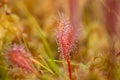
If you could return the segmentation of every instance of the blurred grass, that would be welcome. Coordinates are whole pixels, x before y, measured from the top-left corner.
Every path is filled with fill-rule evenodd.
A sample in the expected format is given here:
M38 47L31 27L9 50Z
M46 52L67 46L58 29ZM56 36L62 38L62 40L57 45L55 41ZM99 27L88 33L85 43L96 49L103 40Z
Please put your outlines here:
M9 63L7 63L5 58L5 54L10 46L15 43L18 44L24 44L28 52L32 54L31 60L35 63L35 66L39 73L39 71L41 71L39 75L41 80L69 80L68 74L67 71L67 65L66 61L63 60L59 60L59 55L61 54L55 54L59 52L57 52L57 46L54 29L57 27L57 20L59 19L57 15L57 9L59 10L68 17L69 15L69 10L68 6L69 4L68 0L22 0L16 1L14 0L10 0L7 6L0 8L0 62L0 80L15 80L21 78L18 76L20 72L16 70L17 74L18 75L14 77L12 71L9 71ZM79 0L81 5L79 6L80 10L80 14L82 19L81 24L82 25L80 35L80 39L78 45L78 50L75 51L71 56L71 61L73 72L73 80L119 80L120 78L120 71L119 60L120 62L119 56L115 56L114 53L119 52L120 47L118 35L114 35L115 39L115 44L114 46L115 52L111 52L111 45L113 49L113 47L111 38L109 38L109 33L108 35L107 29L104 22L105 18L104 13L102 6L102 5L107 7L105 2L104 1L104 0L97 1L83 0ZM10 9L11 13L6 15L6 11L8 11L8 13ZM36 80L36 78L32 78L28 80ZM117 24L118 26L117 28L119 32L119 24ZM30 76L33 77L29 74L27 78ZM19 39L19 37L21 39L21 43ZM112 76L116 76L113 79ZM65 65L65 68L62 66ZM24 78L21 79L24 80ZM81 3L83 2L84 4Z
M16 6L21 9L18 10L21 10L23 13L24 11L24 13L32 27L36 28L36 30L38 30L40 38L41 38L43 43L45 47L46 53L43 53L48 56L45 57L48 59L53 59L54 61L54 56L47 41L42 30L41 30L39 25L35 18L32 16L26 8L24 4L19 2L18 5L22 5L20 6ZM58 75L59 75L59 71L57 66L55 62L48 62L49 65L52 70ZM47 69L47 70L51 72L51 71ZM41 51L41 54L44 54L42 53ZM44 59L44 61L45 61L45 60Z

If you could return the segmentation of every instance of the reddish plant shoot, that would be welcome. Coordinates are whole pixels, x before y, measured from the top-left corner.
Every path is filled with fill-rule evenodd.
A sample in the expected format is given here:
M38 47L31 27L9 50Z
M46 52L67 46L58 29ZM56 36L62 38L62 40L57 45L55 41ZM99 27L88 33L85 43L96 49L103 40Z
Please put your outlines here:
M78 18L80 18L79 7L79 0L69 0L69 4L70 14L70 19L72 26L78 29L80 19Z
M109 33L111 34L115 34L116 32L116 27L117 19L117 15L119 7L119 3L118 0L106 0L105 13L106 20L104 21L106 21L106 25Z
M61 54L62 54L62 57L66 59L68 64L68 68L69 74L70 79L72 80L72 72L70 60L70 55L69 57L71 50L73 50L74 47L75 49L75 44L78 39L78 35L79 31L78 27L79 25L79 13L78 9L79 5L78 7L79 3L78 5L79 1L77 0L70 0L70 6L69 4L70 8L70 21L68 21L64 18L66 17L60 16L60 20L58 24L60 25L58 25L57 34L57 39Z
M66 17L60 16L60 20L58 24L57 33L57 40L59 47L61 53L63 58L65 58L67 60L68 66L69 76L71 80L72 78L72 71L70 61L70 56L69 56L71 51L74 47L77 39L75 28L72 26L71 25L69 21L64 18Z
M30 58L30 53L26 51L26 48L25 50L24 46L17 45L13 45L13 47L8 50L7 54L7 58L11 65L16 68L17 67L18 67L27 71L28 72L33 72L34 74L35 71L35 67L34 69L33 63Z

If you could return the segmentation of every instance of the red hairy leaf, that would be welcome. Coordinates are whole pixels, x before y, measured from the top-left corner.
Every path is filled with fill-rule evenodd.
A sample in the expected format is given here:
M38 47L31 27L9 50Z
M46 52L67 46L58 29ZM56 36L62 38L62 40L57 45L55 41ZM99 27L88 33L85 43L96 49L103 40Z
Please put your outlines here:
M59 22L58 25L59 23L57 30L57 39L59 46L61 54L62 52L62 56L64 56L64 57L70 54L70 53L72 49L74 45L75 47L75 43L77 39L77 37L75 33L76 33L74 27L72 27L69 21L68 21L63 17L61 17Z
M14 45L7 53L8 62L9 60L10 62L11 63L13 67L19 67L29 72L35 72L35 67L34 69L33 64L31 60L30 59L30 55L25 49L23 46Z
M70 57L69 56L71 51L74 47L77 39L78 38L76 33L77 33L76 27L71 26L70 22L65 19L65 17L61 16L60 19L59 23L57 24L59 24L57 30L57 41L59 45L60 51L62 55L62 57L66 59L68 64L68 68L69 74L70 79L72 79L72 71L70 61Z

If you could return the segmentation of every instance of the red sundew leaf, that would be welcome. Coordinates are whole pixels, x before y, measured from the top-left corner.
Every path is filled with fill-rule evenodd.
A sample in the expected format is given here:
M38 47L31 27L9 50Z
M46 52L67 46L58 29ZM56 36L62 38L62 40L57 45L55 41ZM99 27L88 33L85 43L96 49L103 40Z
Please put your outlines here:
M57 30L57 41L59 45L59 48L63 58L65 58L67 60L68 66L69 76L71 80L72 78L72 71L70 61L70 57L69 56L72 49L73 48L74 48L77 38L77 36L76 32L77 32L75 27L71 26L70 22L68 21L62 16L61 18L60 16L60 20L58 24L59 24Z
M34 69L33 64L31 60L30 61L30 56L28 52L27 52L23 46L21 46L15 45L17 46L12 46L14 47L10 49L7 53L7 58L9 62L10 60L10 62L13 67L17 67L17 66L29 72L35 72L35 67Z
M64 18L66 17L60 16L60 20L58 24L59 24L57 30L57 40L59 47L59 49L61 53L63 58L65 58L68 64L69 79L70 78L72 80L72 71L70 59L69 55L70 55L71 50L75 48L76 41L78 40L78 36L79 30L78 28L79 24L79 18L78 3L80 1L76 0L70 0L70 21L68 21Z
M74 27L72 27L69 21L68 21L63 17L61 17L59 22L58 25L59 23L57 30L57 41L59 45L60 51L64 57L67 55L69 55L72 48L75 44L76 40L76 36Z

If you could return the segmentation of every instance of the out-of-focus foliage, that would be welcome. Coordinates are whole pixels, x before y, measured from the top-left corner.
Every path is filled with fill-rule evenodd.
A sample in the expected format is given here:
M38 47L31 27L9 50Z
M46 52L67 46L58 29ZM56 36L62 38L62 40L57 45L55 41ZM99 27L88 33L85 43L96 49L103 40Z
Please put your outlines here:
M69 80L69 78L67 68L67 63L65 60L59 59L61 57L59 51L56 40L56 30L58 23L60 17L59 14L63 14L66 18L70 19L70 12L69 1L71 0L9 0L7 4L1 7L0 8L0 80L55 80ZM120 80L120 39L119 32L120 34L120 29L119 22L120 24L119 14L120 12L115 10L120 8L119 4L120 4L119 0L78 0L78 10L80 19L78 28L80 29L79 36L79 40L76 46L76 47L75 51L71 52L71 60L73 80ZM30 73L18 67L14 67L8 63L8 59L6 58L6 54L8 50L13 44L24 45L27 51L31 53L32 57L31 58L34 64L34 66L37 71L36 73ZM108 28L112 28L106 25L110 25L109 19L114 19L115 16L116 18L116 23L111 25L114 29L116 32L116 34L109 34L112 33L112 29L110 29L110 33ZM113 2L111 1L114 1L115 5L119 6L115 7L111 4L109 4ZM106 15L106 14L111 15L111 17L107 16ZM77 14L76 17L78 17ZM108 22L105 21L108 20Z

